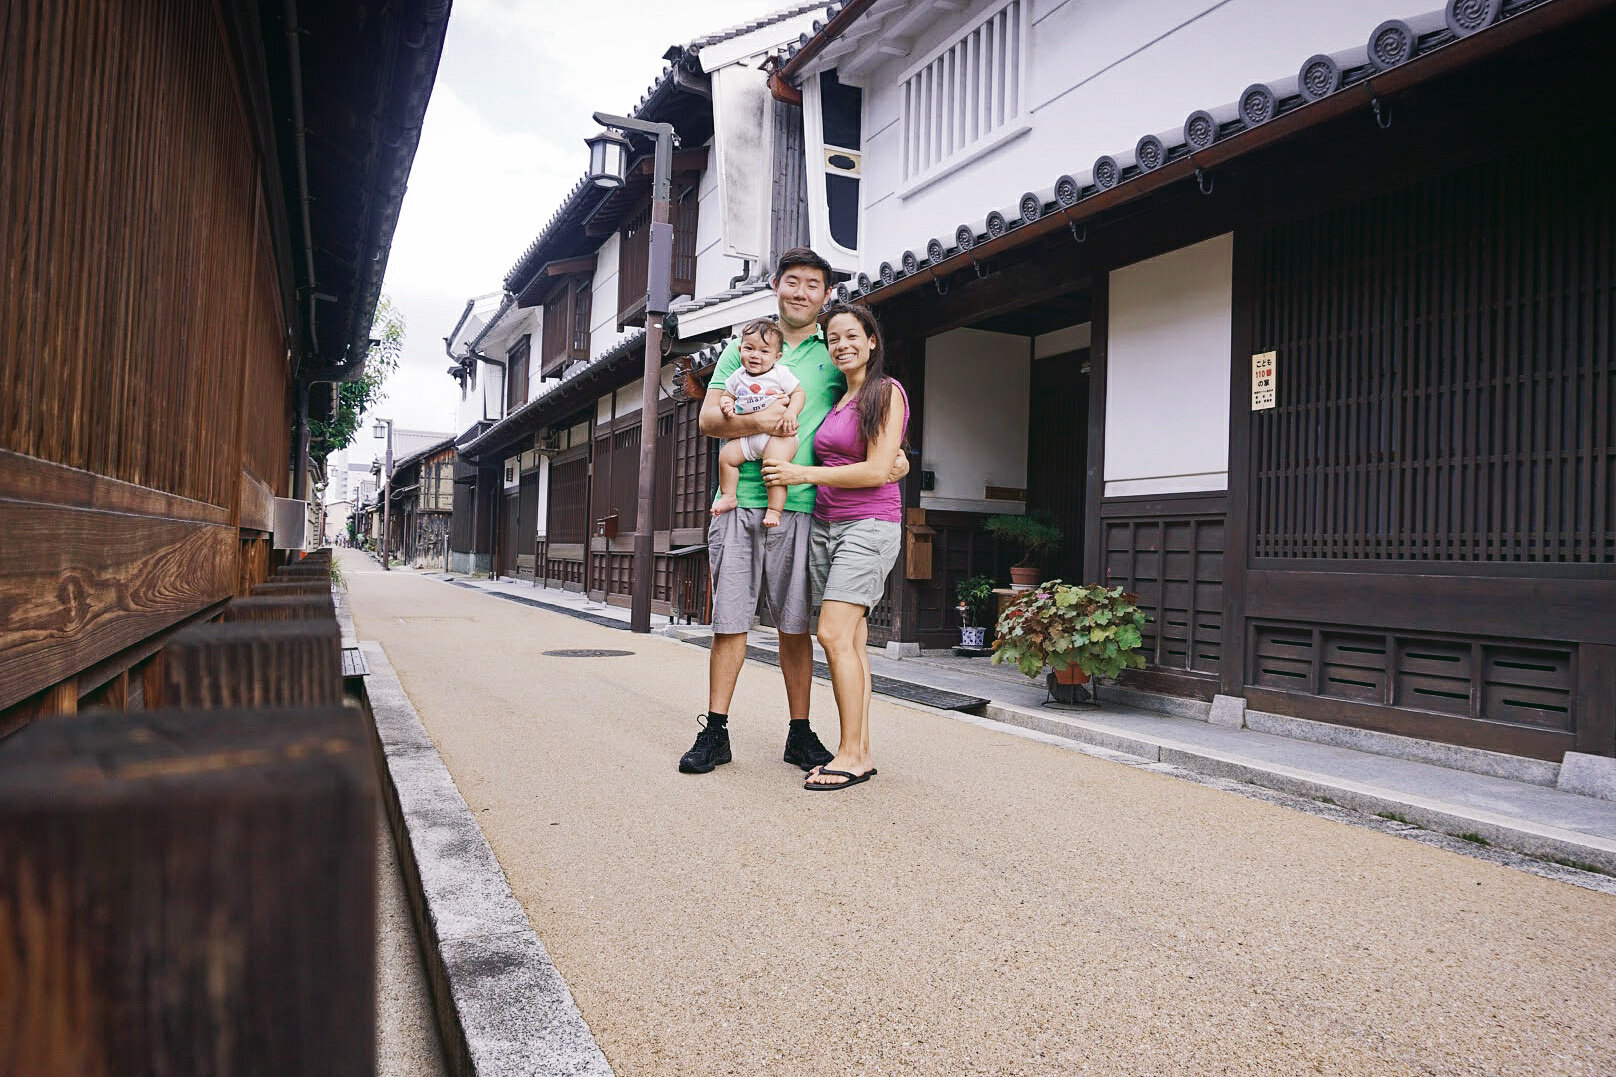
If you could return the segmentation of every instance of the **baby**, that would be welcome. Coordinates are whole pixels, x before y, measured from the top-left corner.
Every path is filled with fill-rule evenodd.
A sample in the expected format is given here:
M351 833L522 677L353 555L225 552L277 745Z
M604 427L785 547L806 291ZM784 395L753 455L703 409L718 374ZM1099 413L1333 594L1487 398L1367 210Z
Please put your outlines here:
M719 455L720 493L710 510L714 517L736 508L740 465L766 458L791 460L798 450L797 421L805 402L805 393L796 377L778 362L782 354L783 338L780 328L772 319L758 319L747 324L741 331L738 348L741 366L725 381L720 405L726 415L746 414L761 411L783 396L787 398L788 435L759 433L727 441ZM762 524L767 528L779 527L787 491L785 486L770 486L767 491L767 506Z

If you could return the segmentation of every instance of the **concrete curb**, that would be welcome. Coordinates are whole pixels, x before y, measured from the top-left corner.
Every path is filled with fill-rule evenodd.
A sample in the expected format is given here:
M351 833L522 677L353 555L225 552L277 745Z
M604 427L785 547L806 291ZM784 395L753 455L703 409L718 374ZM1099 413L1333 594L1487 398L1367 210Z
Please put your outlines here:
M527 917L378 642L359 642L370 668L367 689L388 777L386 799L431 982L447 1064L452 1072L480 1077L535 1075L542 1077L611 1077L613 1072Z
M986 708L986 718L1147 761L1167 764L1181 771L1252 785L1314 800L1323 799L1366 814L1392 813L1423 828L1448 834L1473 834L1496 846L1537 857L1575 860L1616 875L1616 841L1561 828L1517 819L1484 810L1273 763L1259 763L1198 745L1190 745L1163 738L1120 733L1088 723L1076 716L1034 711L1013 705L993 703Z

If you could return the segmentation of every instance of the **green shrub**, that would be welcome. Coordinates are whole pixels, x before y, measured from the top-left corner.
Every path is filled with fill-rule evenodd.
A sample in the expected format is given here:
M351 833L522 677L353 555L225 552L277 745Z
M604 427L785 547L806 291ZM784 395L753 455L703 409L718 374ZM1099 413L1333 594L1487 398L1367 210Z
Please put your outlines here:
M1056 580L1044 582L1011 603L999 618L993 662L1013 664L1027 677L1038 677L1046 667L1060 672L1074 665L1092 678L1116 678L1124 669L1144 667L1144 656L1138 653L1146 618L1136 603L1136 597L1119 587L1109 588L1102 585L1075 585Z

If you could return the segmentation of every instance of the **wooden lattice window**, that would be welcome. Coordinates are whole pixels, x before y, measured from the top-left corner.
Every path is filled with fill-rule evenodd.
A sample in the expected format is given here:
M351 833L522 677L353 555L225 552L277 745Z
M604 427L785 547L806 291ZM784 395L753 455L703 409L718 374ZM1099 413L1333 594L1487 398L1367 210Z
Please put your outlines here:
M706 523L712 494L709 476L709 454L712 439L703 436L699 431L700 401L681 400L676 406L674 417L673 518L671 526L675 528L701 527Z
M551 463L547 517L547 538L550 543L580 543L586 540L589 531L588 509L589 461L587 451L580 451L565 457L558 457Z
M526 402L528 397L530 337L524 334L507 352L506 406L508 411Z
M544 303L541 372L544 377L556 376L569 362L589 359L589 334L591 274L584 273L566 278L552 288Z
M1616 563L1616 353L1609 336L1616 305L1616 265L1610 257L1616 214L1608 179L1616 157L1608 139L1544 145L1262 233L1253 352L1277 352L1277 407L1251 414L1253 556L1334 560Z

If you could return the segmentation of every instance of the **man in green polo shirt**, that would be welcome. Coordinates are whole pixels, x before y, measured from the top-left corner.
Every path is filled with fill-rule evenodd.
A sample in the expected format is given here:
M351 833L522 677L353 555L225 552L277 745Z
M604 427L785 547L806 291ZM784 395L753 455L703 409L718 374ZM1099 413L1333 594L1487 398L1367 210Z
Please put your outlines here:
M705 773L732 760L727 725L729 708L746 653L746 640L761 597L767 602L779 634L779 652L790 721L783 759L805 770L828 763L833 757L812 731L808 719L812 666L808 574L810 530L816 487L791 487L779 527L766 530L762 524L767 498L759 461L742 464L736 494L739 507L711 520L708 545L712 589L713 633L709 674L709 710L693 747L680 759L679 768L684 773ZM843 395L846 382L832 362L817 323L830 284L830 266L812 250L798 246L781 255L773 283L778 305L778 320L784 337L781 360L803 386L807 398L798 418L796 463L816 464L812 442L818 426ZM700 430L705 436L727 438L790 432L784 401L762 411L739 415L726 414L722 407L724 381L739 367L738 343L730 341L712 377L700 414ZM900 453L893 480L909 472L908 460Z

